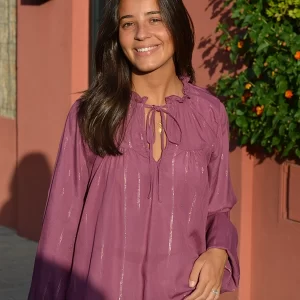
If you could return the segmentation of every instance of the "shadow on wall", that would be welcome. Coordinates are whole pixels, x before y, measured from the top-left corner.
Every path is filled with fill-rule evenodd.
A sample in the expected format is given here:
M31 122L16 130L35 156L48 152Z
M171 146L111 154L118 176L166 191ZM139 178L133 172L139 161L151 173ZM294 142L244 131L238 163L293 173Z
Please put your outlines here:
M38 300L43 299L47 300L58 299L65 299L80 300L85 299L96 300L103 300L107 299L102 291L100 291L97 287L92 285L87 279L73 273L70 278L70 271L38 255L36 258L31 287L29 293L28 300Z
M10 196L0 213L0 224L5 226L5 221L14 212L15 226L19 235L29 239L37 241L39 238L41 229L44 210L47 199L48 191L51 179L51 169L44 154L38 153L32 153L23 158L18 165L11 180L10 187Z
M220 35L216 35L213 33L208 36L201 38L198 45L198 49L205 49L202 53L202 63L199 67L207 70L211 79L217 72L222 74L232 70L236 74L241 69L243 65L242 61L240 61L234 66L230 61L229 56L229 52L225 49L220 47L219 43L220 39ZM224 0L210 0L208 5L204 11L212 10L211 19L218 19L219 23L228 24L230 36L231 35L237 34L237 30L233 28L233 23L229 23L231 22L230 15L231 14L230 7L224 7ZM215 84L208 86L208 88L213 94L214 92Z

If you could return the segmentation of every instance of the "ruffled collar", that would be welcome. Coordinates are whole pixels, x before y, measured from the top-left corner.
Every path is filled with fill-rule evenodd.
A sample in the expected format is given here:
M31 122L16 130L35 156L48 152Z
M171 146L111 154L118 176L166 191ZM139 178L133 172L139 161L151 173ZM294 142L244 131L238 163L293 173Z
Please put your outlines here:
M189 85L190 77L186 76L183 76L179 77L183 85L183 90L182 88L183 96L173 95L168 96L165 98L166 104L171 103L177 102L182 103L188 98L190 98L189 93L190 83ZM148 98L147 96L141 96L137 93L134 91L132 91L132 100L136 101L137 103L141 103L145 104L147 102Z

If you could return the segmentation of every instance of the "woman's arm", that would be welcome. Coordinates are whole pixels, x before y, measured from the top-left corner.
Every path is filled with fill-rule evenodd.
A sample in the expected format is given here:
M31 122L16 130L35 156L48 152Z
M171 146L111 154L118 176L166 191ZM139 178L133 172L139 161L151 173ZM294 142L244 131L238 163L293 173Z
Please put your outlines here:
M213 153L208 167L209 185L209 197L208 214L206 230L206 237L207 251L202 254L196 261L194 265L189 279L191 287L196 287L196 290L189 296L185 299L190 300L200 299L213 300L219 299L219 293L233 291L237 288L239 282L239 265L237 253L237 232L234 226L229 219L229 213L236 202L236 198L234 194L230 179L229 170L229 142L228 117L224 107L220 102L220 112L218 120L218 131Z
M30 292L27 300L65 300L65 299L72 262L75 240L83 208L85 195L86 193L92 166L96 157L84 143L79 130L77 119L77 112L79 100L72 107L68 115L63 133L61 139L54 172L48 195L44 218L42 231L38 247Z
M237 246L238 238L236 229L231 222L229 217L230 211L237 201L231 183L229 167L229 129L227 113L223 104L220 104L220 114L217 140L212 158L208 168L209 172L210 191L209 208L207 223L206 233L207 249L217 248L226 250L228 256L228 260L226 264L222 283L221 292L233 291L237 288L239 281L239 265L237 253Z

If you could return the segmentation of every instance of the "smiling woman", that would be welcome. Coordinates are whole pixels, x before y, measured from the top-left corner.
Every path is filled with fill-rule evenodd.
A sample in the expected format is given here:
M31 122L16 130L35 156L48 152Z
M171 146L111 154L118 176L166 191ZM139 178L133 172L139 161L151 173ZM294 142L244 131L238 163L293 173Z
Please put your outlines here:
M151 11L146 10L153 8L150 1L147 1L148 6L143 6L142 10L139 6L134 6L135 8L133 15L126 14L132 6L129 1L122 1L120 7L120 20L119 39L122 50L133 67L133 72L150 72L162 68L169 68L174 66L173 57L175 52L172 37L162 20L162 18L159 10Z
M232 291L237 287L239 280L239 267L237 255L237 233L229 218L229 213L236 200L230 181L228 157L228 121L224 106L205 90L194 85L194 72L191 62L194 45L194 32L192 22L181 0L112 0L107 2L97 41L95 57L97 74L91 86L70 110L62 137L54 175L49 193L43 228L39 245L29 300L116 300L200 300L217 300L221 292ZM49 269L49 263L60 267Z

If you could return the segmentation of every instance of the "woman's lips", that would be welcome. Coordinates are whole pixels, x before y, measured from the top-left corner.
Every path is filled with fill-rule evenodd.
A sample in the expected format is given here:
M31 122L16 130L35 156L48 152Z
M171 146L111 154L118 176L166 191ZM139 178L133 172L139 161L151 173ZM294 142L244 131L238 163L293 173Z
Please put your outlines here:
M144 47L135 48L135 54L138 56L148 56L152 54L157 51L160 46L161 45L156 45L152 46Z

